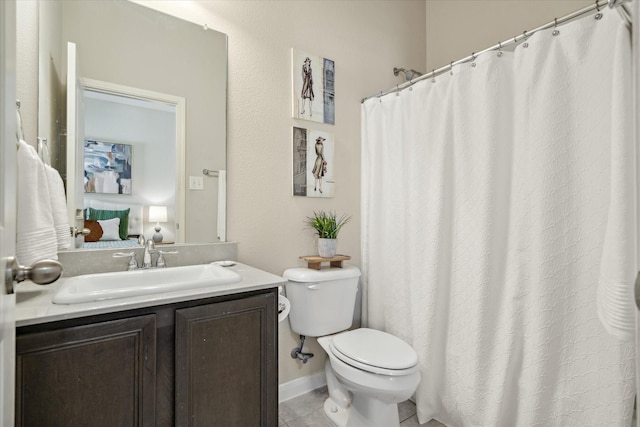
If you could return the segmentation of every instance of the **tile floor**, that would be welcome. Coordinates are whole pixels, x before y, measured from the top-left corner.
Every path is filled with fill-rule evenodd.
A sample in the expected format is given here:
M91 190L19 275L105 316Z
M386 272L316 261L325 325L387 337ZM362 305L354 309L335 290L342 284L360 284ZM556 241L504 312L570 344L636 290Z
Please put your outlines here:
M335 427L333 423L325 416L323 409L323 403L328 396L326 387L323 387L284 402L279 405L279 427ZM398 410L401 423L401 427L445 427L436 421L431 421L420 426L417 419L415 406L411 401L406 401L399 404Z

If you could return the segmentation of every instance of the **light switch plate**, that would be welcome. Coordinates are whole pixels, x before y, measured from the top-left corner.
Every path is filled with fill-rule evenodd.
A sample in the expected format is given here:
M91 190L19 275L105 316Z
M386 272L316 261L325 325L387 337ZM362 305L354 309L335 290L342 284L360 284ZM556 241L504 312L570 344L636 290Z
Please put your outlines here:
M192 190L204 190L203 179L203 177L199 176L189 176L189 189Z

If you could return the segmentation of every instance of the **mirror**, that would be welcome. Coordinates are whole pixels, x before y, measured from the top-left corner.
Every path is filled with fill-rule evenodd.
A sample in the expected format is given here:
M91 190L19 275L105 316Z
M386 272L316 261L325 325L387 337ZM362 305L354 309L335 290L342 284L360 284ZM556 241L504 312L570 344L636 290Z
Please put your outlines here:
M167 222L159 224L170 241L194 243L225 241L226 164L227 35L127 1L86 2L71 0L40 0L39 5L39 100L38 137L47 139L52 163L66 181L70 151L85 144L85 139L104 142L106 147L131 147L131 175L126 187L131 194L84 192L87 174L79 197L85 208L95 201L106 206L140 206L142 226L145 237L151 237L157 224L148 220L148 208L152 205L167 206ZM76 43L77 79L85 108L72 115L78 120L78 132L67 129L67 92L67 42ZM155 133L161 127L155 124L145 127L141 125L150 114L171 116L162 139ZM175 157L175 171L159 160ZM82 205L78 213L77 201L71 219L83 216ZM160 145L160 139L173 140L174 146ZM111 172L100 169L100 178L112 176ZM81 165L69 169L82 176ZM108 110L106 104L119 106L119 110ZM149 111L141 111L145 102L150 103ZM180 147L180 133L184 136L184 146ZM183 100L182 112L174 107L179 104ZM117 189L125 186L114 184Z

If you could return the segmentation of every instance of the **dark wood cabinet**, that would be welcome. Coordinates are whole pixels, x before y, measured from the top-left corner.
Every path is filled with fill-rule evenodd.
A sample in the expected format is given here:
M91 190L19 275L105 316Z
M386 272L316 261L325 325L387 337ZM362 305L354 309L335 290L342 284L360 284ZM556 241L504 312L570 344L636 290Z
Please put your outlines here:
M258 296L219 304L213 304L176 310L176 426L277 426L277 390L273 390L271 385L277 382L276 372L272 367L277 363L276 359L274 328L270 327L275 315L275 304L265 304Z
M151 426L155 424L155 315L146 315L118 320L108 321L25 335L18 335L16 341L16 426Z
M16 342L16 425L21 426L212 426L277 426L277 294L275 288L254 292L173 304L18 328Z

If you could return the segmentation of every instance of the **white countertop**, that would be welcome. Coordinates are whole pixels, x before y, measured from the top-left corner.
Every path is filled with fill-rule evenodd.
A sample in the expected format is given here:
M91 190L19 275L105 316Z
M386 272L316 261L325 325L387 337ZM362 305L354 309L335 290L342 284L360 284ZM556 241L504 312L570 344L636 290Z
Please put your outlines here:
M238 262L235 266L226 267L236 272L242 276L241 282L224 285L218 285L213 288L194 289L157 294L65 305L61 304L53 304L52 299L64 282L64 277L51 285L41 286L28 281L16 285L16 327L31 325L127 310L219 296L234 294L257 290L272 288L285 284L286 280L281 277Z

